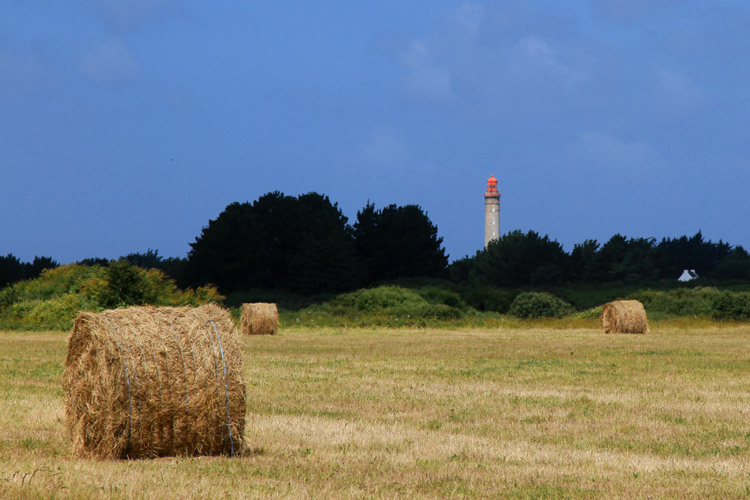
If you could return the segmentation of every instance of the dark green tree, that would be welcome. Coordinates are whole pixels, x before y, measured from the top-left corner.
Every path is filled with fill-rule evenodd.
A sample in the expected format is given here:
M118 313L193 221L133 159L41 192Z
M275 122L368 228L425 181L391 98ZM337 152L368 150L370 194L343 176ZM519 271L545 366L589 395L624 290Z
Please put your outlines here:
M250 203L235 203L227 206L223 212L214 220L210 220L207 226L203 228L201 234L191 246L185 271L186 280L192 285L201 285L213 283L225 292L251 287L264 286L271 280L265 278L271 270L255 264L266 260L263 255L259 255L257 238L259 238L253 208Z
M93 258L86 258L81 260L76 263L83 266L107 266L111 260L103 258L95 257Z
M0 288L13 284L19 281L33 279L39 277L43 270L59 266L59 264L49 257L43 257L35 256L31 263L22 263L18 258L11 254L4 256L0 256Z
M43 270L48 269L53 269L59 266L58 262L54 261L51 257L40 256L35 256L32 262L24 265L25 279L34 279L40 276Z
M591 274L593 281L600 282L607 282L612 281L616 278L614 270L616 266L620 265L623 261L628 250L628 242L626 237L618 233L610 238L598 251L591 267Z
M579 276L579 281L598 282L629 281L651 281L659 278L659 270L657 264L657 256L654 238L628 238L618 233L603 245L593 258L584 279Z
M591 282L595 280L595 269L599 244L596 240L584 240L584 243L575 244L570 256L570 269L571 281L578 282Z
M166 275L177 282L181 286L187 285L184 275L184 270L187 259L176 257L165 258L160 255L158 250L149 248L146 253L131 253L123 258L137 267L144 269L157 269L162 271Z
M161 269L163 264L164 259L159 254L158 250L151 249L149 248L146 253L131 253L124 257L129 262L134 265L143 269Z
M107 282L107 286L101 299L101 306L112 308L121 306L140 305L145 302L145 296L144 289L138 269L124 258L116 261L111 261L106 269L105 275Z
M211 220L192 244L185 267L186 281L193 285L214 284L226 293L250 288L281 289L306 293L339 291L357 286L360 282L361 273L354 245L352 230L340 209L325 196L317 193L309 193L296 197L286 196L277 191L262 196L253 203L231 203L215 220Z
M12 254L8 254L5 256L0 256L0 288L4 287L24 279L25 275L24 265L20 261L19 259Z
M742 246L736 246L731 250L729 254L718 263L712 274L713 277L724 280L750 280L750 255Z
M658 265L662 278L675 279L686 269L694 269L701 276L707 276L711 274L721 261L731 253L732 247L727 243L720 241L716 243L704 240L700 231L691 237L683 236L676 238L664 238L656 247L658 255Z
M374 204L368 202L364 208L358 212L354 228L354 235L357 251L366 269L368 282L372 283L380 281L408 277L437 277L445 274L448 262L437 228L422 209L416 205L399 206L392 204L376 211Z
M288 288L303 293L322 291L336 291L355 288L361 284L363 276L361 262L357 254L352 228L336 204L332 204L328 198L316 193L309 193L298 197L295 209L297 213L296 221L301 226L295 235L289 235L295 242L297 249L292 257L286 262Z
M451 263L449 265L447 269L449 279L456 283L462 283L467 282L474 264L474 257L470 257L467 255L460 259L455 260Z
M187 282L185 278L185 270L187 259L178 257L169 257L162 260L160 269L169 277L174 280L179 286L183 287L187 286Z
M568 256L559 243L533 231L526 233L517 230L505 234L498 239L491 242L485 250L478 252L474 260L474 265L470 273L470 282L478 286L484 285L506 287L516 287L531 284L548 284L558 282L564 277L568 262Z
M630 238L627 242L626 252L622 261L614 265L610 270L612 280L639 281L652 281L658 279L659 272L655 262L656 255L655 246L655 240L652 238Z

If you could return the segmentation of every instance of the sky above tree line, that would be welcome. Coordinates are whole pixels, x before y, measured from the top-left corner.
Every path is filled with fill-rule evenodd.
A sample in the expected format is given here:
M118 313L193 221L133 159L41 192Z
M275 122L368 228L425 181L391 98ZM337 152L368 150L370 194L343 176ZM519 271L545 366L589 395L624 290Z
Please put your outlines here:
M353 222L364 204L419 204L437 226L452 260L473 254L483 246L485 180L494 173L501 192L501 231L534 230L561 242L567 250L586 239L608 240L613 234L660 238L696 234L749 248L750 126L750 3L736 0L543 0L468 2L437 0L361 2L271 2L172 0L8 0L0 20L0 254L12 253L25 261L44 254L64 263L90 257L112 258L153 248L165 256L184 257L199 231L231 202L251 201L276 189L292 196L312 191L327 194Z

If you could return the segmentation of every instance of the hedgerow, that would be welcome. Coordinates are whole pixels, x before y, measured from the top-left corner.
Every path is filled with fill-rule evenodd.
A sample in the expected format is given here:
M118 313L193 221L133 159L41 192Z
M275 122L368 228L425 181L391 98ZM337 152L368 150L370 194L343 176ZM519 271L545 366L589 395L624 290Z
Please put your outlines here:
M213 286L181 290L159 270L146 270L136 267L124 260L110 262L108 266L94 266L68 265L46 270L36 279L17 283L0 291L0 328L31 330L70 329L73 320L80 311L99 311L104 309L133 305L177 306L186 305L194 306L211 302L220 302L223 298Z

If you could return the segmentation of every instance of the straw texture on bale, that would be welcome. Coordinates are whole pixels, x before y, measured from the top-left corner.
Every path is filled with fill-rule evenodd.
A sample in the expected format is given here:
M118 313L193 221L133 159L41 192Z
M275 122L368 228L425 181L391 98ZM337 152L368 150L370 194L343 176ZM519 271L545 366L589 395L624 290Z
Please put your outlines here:
M133 307L94 313L84 312L77 317L68 340L68 350L63 377L63 387L66 398L66 425L72 440L74 453L80 456L108 459L185 455L235 454L242 450L246 407L239 337L229 312L215 305L196 307Z
M278 330L279 318L277 306L273 303L246 303L242 305L241 320L241 330L244 335L272 335L276 334Z
M636 300L622 300L610 302L604 305L601 316L601 325L605 333L630 333L641 334L649 332L645 309L642 304Z

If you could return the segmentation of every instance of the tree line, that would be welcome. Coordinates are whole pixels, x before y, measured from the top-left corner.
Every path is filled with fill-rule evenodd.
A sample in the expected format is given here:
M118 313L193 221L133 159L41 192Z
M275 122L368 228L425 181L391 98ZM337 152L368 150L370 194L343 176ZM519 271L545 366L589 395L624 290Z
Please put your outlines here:
M32 262L22 262L17 257L12 254L8 254L5 256L0 256L0 289L19 281L34 279L39 276L44 269L54 268L60 265L50 257L36 256Z
M449 261L436 227L418 205L390 205L380 208L369 202L357 214L356 221L351 224L340 208L325 195L313 192L296 196L289 196L277 191L265 194L251 203L231 203L214 219L210 220L193 242L186 258L163 258L156 250L126 255L120 259L138 267L160 269L182 286L196 287L209 284L216 285L223 294L254 289L275 289L303 294L338 292L364 287L374 283L408 277L445 276ZM2 286L38 276L38 273L10 274ZM111 266L113 261L99 258L86 258L77 264Z
M486 249L452 263L449 271L454 280L478 286L519 287L530 285L554 285L563 283L584 284L600 284L616 282L639 283L651 283L662 280L676 280L684 270L695 270L700 277L721 281L730 280L750 280L750 254L740 246L734 247L722 241L717 243L705 240L700 231L691 237L665 238L659 241L654 238L629 238L617 233L603 245L592 239L575 245L570 253L566 253L558 242L534 232L512 231L491 242Z
M450 264L436 226L418 205L390 205L380 208L369 202L358 212L352 225L336 204L326 196L315 192L292 197L277 191L263 195L253 202L231 203L200 231L185 258L164 258L155 250L127 255L121 259L139 267L160 269L182 286L195 287L213 283L223 293L260 289L273 289L308 294L339 292L411 277L444 278L469 286L519 287L569 284L596 284L616 282L645 283L676 279L684 269L694 269L700 276L716 280L750 280L750 254L740 246L705 240L701 233L675 238L629 238L617 233L603 244L591 239L577 244L568 252L556 241L532 231L512 231L491 242L488 247ZM21 280L35 278L44 269L59 265L49 257L37 257L30 263L23 263L11 254L0 258L0 288ZM78 262L84 265L111 265L107 259L90 258Z
M308 193L293 198L277 191L262 196L253 203L232 203L215 219L210 221L191 245L180 279L192 286L212 283L224 293L254 288L286 290L304 294L350 290L381 281L414 276L438 276L444 274L449 261L436 227L418 205L391 205L378 209L371 202L358 212L354 224L350 225L337 204L321 193Z

